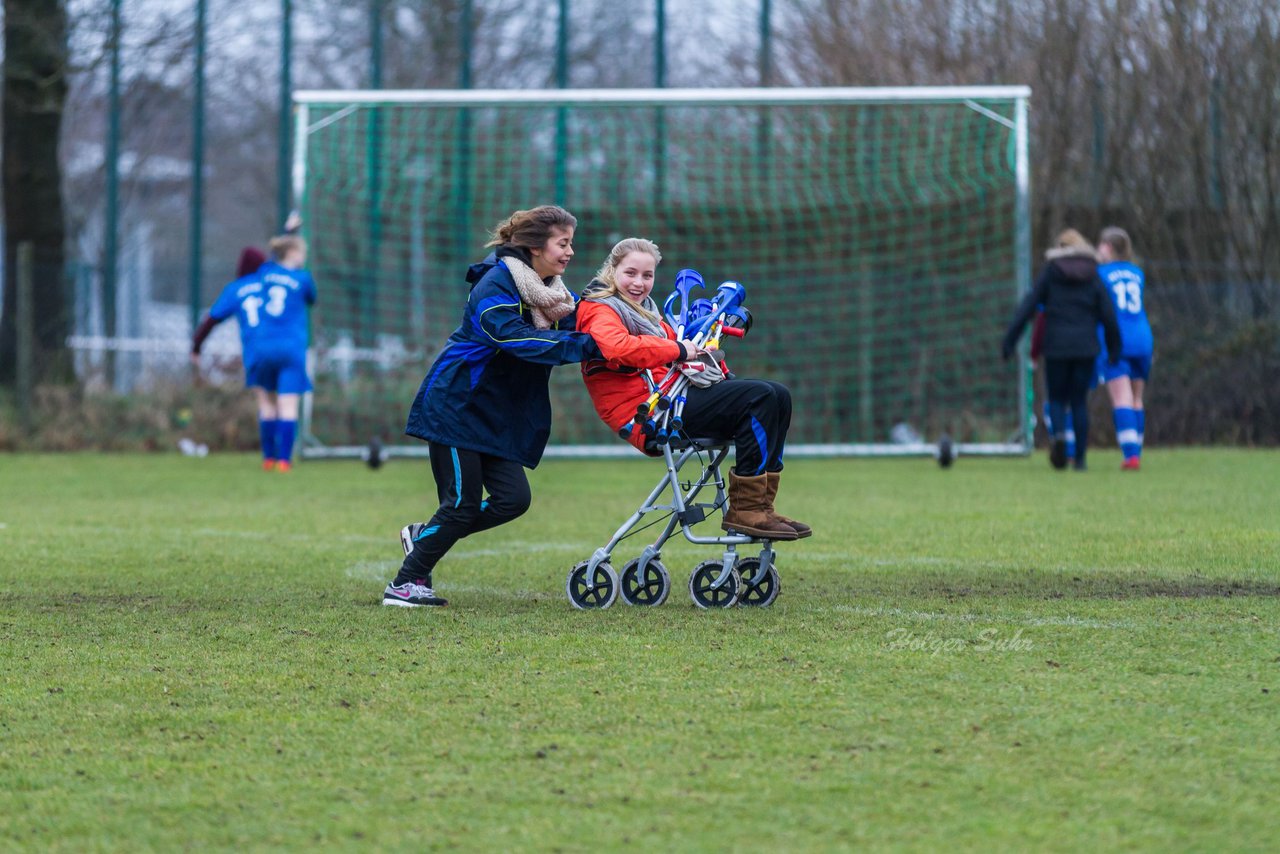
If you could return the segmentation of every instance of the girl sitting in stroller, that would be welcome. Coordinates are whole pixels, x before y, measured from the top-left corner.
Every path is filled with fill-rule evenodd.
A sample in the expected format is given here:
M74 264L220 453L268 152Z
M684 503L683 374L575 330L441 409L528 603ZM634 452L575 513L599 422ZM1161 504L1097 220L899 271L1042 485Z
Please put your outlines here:
M644 238L627 238L617 243L587 288L578 309L578 330L592 335L604 358L582 362L583 377L597 413L616 432L632 421L638 405L650 395L640 370L649 369L659 384L672 364L709 355L719 361L719 353L701 350L689 341L677 340L674 330L664 322L651 293L661 255L657 245ZM721 522L724 529L768 540L792 540L812 535L810 526L776 513L774 503L783 466L782 455L793 407L787 387L772 381L730 378L726 371L725 379L705 387L690 386L683 414L686 435L733 439L737 463L729 472L728 509ZM628 440L644 453L652 453L641 430L632 430Z

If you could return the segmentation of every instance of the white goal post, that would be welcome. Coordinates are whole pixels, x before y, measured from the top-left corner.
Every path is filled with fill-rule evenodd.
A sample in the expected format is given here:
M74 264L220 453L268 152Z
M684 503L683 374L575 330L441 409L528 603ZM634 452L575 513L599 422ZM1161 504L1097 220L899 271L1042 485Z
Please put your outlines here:
M728 278L744 283L757 326L729 352L737 374L775 379L792 387L795 409L787 456L937 455L943 435L960 456L1028 453L1034 421L1025 359L1012 366L999 360L999 331L1031 276L1026 85L972 87L562 90L296 91L293 182L321 295L313 325L313 348L326 365L304 407L304 458L422 456L427 445L398 439L411 398L435 354L461 317L466 266L482 257L488 228L512 210L550 202L562 204L580 218L569 287L579 291L616 239L637 234L657 240L665 254L654 296L661 303L680 267L700 269L711 289ZM553 372L554 433L547 457L638 456L595 418L574 365Z

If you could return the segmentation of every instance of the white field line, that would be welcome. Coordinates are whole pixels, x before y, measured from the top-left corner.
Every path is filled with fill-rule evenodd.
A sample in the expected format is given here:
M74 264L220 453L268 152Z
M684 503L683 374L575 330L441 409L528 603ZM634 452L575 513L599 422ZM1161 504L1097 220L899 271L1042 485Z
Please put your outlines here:
M374 543L387 545L398 544L398 536L342 535L316 535L297 533L246 531L206 528L202 528L187 532L191 535L200 537L245 539L263 541L313 541L322 536L328 540L352 543ZM124 533L124 528L118 530Z
M1070 616L1054 617L1019 617L973 613L951 613L915 611L893 607L870 607L839 604L829 605L797 605L797 611L805 613L852 614L875 618L891 617L924 622L955 622L969 624L1023 626L1027 627L1054 626L1095 629L1135 629L1137 625L1129 621L1104 621ZM544 590L514 589L496 586L437 582L434 588L443 593L465 594L504 600L526 601L536 599L557 600L565 595L560 587ZM390 561L360 563L346 569L345 574L350 578L380 582L388 580L400 564ZM683 586L673 579L673 604L680 604L678 594Z
M343 572L346 577L358 580L387 582L391 580L400 565L400 561L385 560L381 561L362 561L346 568Z
M850 613L871 617L898 617L909 620L975 623L1000 623L1025 626L1059 626L1102 629L1130 629L1138 627L1130 621L1102 621L1075 617L1068 615L1060 617L1032 617L1018 618L975 613L951 613L915 611L892 607L871 607L837 604L815 606L808 611Z
M905 556L890 558L867 559L845 552L803 550L793 558L785 547L775 554L781 571L794 571L806 564L839 565L849 568L870 567L936 566L960 569L979 569L1021 571L1027 568L1025 564L959 560L954 558L931 556ZM515 540L498 547L470 548L455 548L448 553L451 558L501 557L524 553L569 552L588 557L601 542L596 540L574 543ZM241 539L259 541L311 542L322 535L282 532L246 531L205 527L183 533L188 536ZM394 534L377 536L356 534L324 535L326 539L336 542L399 546L398 529ZM99 533L112 534L131 534L132 530L119 526L98 525L79 528ZM1052 568L1066 571L1073 568L1062 566ZM0 529L6 528L5 523L0 523Z
M506 556L518 553L581 552L585 547L580 544L561 542L532 542L516 541L504 548L483 548L477 549L457 548L450 550L445 559L466 559L483 557ZM389 574L393 574L401 564L401 560L379 560L377 561L362 561L346 568L343 572L347 577L366 580L389 579ZM474 592L498 595L498 589L480 588L472 589L447 586L447 582L440 586L440 590L452 590L456 592ZM531 591L530 596L539 594Z
M554 591L513 590L513 589L439 582L435 584L435 589L441 592L455 594L462 593L509 600L530 600L538 598L546 599L555 595ZM345 569L344 575L355 580L383 583L390 581L394 576L400 565L400 561L367 561L355 564Z
M970 561L947 557L929 556L903 556L891 558L868 559L844 552L816 552L804 551L793 559L784 552L780 550L778 560L780 566L795 567L807 563L824 565L835 564L856 567L903 567L907 566L938 567L961 569L980 569L1020 571L1027 569L1026 564L1018 563L1004 563L989 561Z
M503 548L494 548L462 549L450 550L449 556L463 558L499 556L508 556L518 553L571 552L576 553L585 551L588 555L594 547L579 543L557 542L526 542L516 541Z
M481 548L477 549L457 548L450 551L449 556L461 558L509 556L514 554L579 550L585 548L590 552L593 547L581 543L518 541L510 541L501 548ZM238 531L222 529L203 528L188 532L194 536L234 538L256 540L315 541L320 535L250 531ZM353 543L364 543L399 546L398 529L394 533L384 536L358 535L323 535L326 540ZM126 529L102 526L98 530L126 534Z
M869 568L935 567L960 571L1027 572L1030 568L1026 562L1002 562L986 560L967 560L950 557L922 556L905 556L869 559L850 554L826 552L811 553L806 552L792 560L782 551L777 559L780 572L797 571L809 563L825 566L835 564L850 570ZM1049 565L1042 563L1033 568L1036 573L1057 573L1077 575L1087 578L1095 568L1064 564ZM1157 565L1143 565L1130 568L1133 572L1148 571L1157 572L1162 568ZM1245 573L1255 574L1266 572L1263 567L1241 567Z
M959 569L982 569L1002 571L1018 571L1026 569L1025 564L959 560L952 558L928 556L907 556L892 558L865 559L843 552L803 551L793 559L785 549L776 552L779 569L794 571L805 564L838 565L848 568L869 567L937 566ZM597 541L573 543L515 540L498 547L470 548L455 548L449 552L449 557L462 559L509 556L524 553L568 552L588 557L598 545ZM229 538L258 541L312 542L320 535L280 532L244 531L214 528L200 528L186 533L192 536L220 539ZM347 534L325 536L328 541L400 547L397 535L379 536ZM90 526L95 532L111 534L128 534L130 529L114 526Z
M553 599L558 596L564 597L563 591L549 591L500 589L482 586L452 584L447 582L437 584L435 588L442 592L456 594L473 594L513 600ZM569 605L567 598L564 598L565 606Z
M1138 625L1129 621L1102 621L1070 616L1017 618L970 613L945 613L839 604L827 605L810 605L803 609L813 613L848 613L871 617L894 617L924 621L979 623L998 623L1023 626L1058 626L1103 629L1134 629ZM1024 564L967 561L931 556L906 556L890 559L867 560L842 552L805 552L792 561L783 553L779 553L780 568L784 571L804 563L832 564L838 563L848 567L941 566L998 570L1023 570ZM580 543L523 541L510 541L501 548L459 548L450 551L449 557L463 559L507 556L520 553L589 553L593 546ZM559 597L563 589L559 584L549 590L514 590L502 587L452 584L444 580L435 586L441 591L515 600ZM400 564L399 560L360 561L342 570L345 576L362 581L384 582L390 579ZM310 541L316 538L311 535L201 528L189 533L197 536L224 537L258 540ZM388 536L341 535L329 538L341 542L388 545ZM114 526L94 526L96 530L114 533L127 533L127 529ZM673 579L673 593L683 586ZM0 522L0 531L8 526Z

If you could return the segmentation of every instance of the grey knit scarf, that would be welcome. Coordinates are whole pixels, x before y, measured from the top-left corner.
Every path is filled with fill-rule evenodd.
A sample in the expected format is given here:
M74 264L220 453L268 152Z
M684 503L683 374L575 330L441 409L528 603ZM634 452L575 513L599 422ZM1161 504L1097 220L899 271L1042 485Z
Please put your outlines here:
M666 337L666 334L659 323L637 311L634 306L617 294L604 295L607 285L594 279L583 292L583 298L610 306L621 318L629 334L636 336L643 335ZM660 316L659 308L651 296L647 296L641 306L655 316Z

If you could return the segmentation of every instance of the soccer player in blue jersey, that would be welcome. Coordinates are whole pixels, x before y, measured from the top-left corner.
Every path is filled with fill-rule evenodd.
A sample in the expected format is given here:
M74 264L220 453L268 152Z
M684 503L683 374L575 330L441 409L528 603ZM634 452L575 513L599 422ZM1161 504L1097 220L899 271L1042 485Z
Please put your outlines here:
M235 315L241 336L246 385L254 391L257 403L264 470L289 471L296 434L301 395L313 388L305 367L308 342L308 309L316 301L316 287L310 274L304 268L308 248L302 238L290 235L273 238L269 246L270 258L255 271L228 283L193 336L192 359L197 363L203 341L217 324Z
M461 322L425 376L409 413L405 433L428 441L431 466L440 505L428 522L408 524L400 532L405 558L397 575L383 591L383 605L406 607L441 606L448 604L432 587L433 568L458 539L514 520L529 508L532 496L524 469L536 467L545 449L551 429L549 378L553 366L601 358L592 336L576 331L577 297L566 288L561 277L572 257L576 218L562 207L546 205L516 212L496 227L490 243L496 250L469 268L466 278L470 288Z
M1098 375L1105 381L1113 406L1113 415L1117 438L1124 458L1122 469L1139 470L1145 431L1145 413L1143 395L1150 373L1153 354L1153 337L1145 307L1145 282L1143 270L1133 263L1130 237L1122 228L1111 226L1101 232L1098 242L1100 264L1098 272L1114 302L1122 341L1121 358L1113 365L1099 358Z

